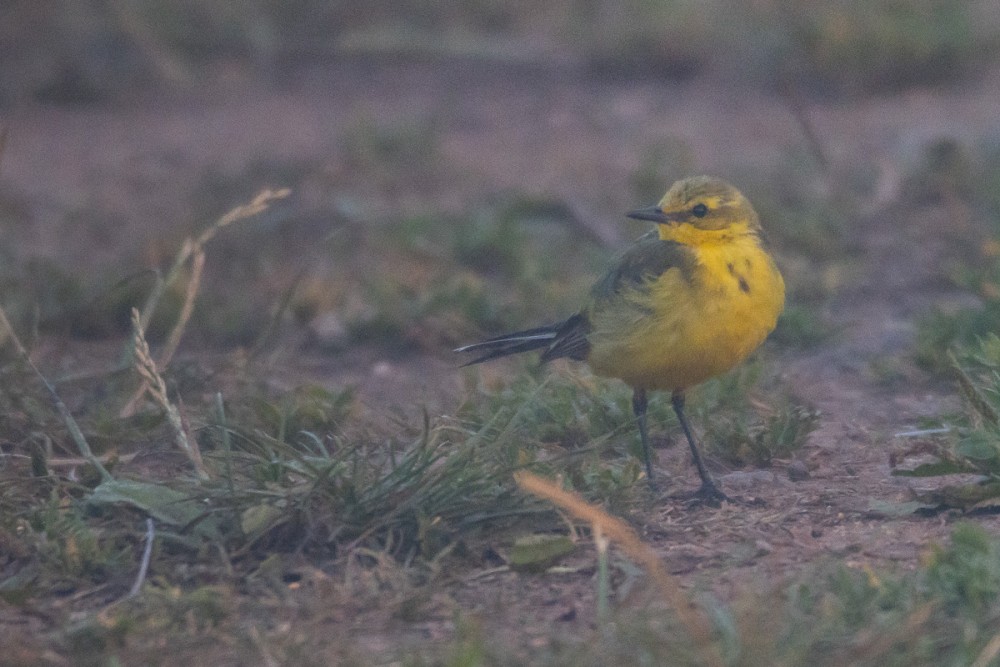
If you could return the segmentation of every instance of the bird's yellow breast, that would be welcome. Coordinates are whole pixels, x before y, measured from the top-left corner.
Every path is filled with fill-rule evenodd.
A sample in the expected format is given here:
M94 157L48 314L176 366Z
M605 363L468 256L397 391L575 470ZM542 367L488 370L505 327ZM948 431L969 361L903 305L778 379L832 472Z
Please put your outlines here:
M670 268L655 278L625 290L616 298L595 302L588 313L591 321L589 364L597 374L621 379L633 387L651 390L682 390L728 370L741 362L762 343L775 326L784 304L784 282L772 258L760 245L756 234L687 246L694 257L689 268Z

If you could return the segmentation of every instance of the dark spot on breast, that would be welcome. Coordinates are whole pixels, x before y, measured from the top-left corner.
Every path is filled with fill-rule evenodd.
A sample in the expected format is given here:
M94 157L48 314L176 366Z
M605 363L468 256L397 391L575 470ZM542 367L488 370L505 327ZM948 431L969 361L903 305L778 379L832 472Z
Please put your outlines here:
M750 287L747 281L743 276L739 276L738 281L739 287L742 292L746 293L750 293Z
M727 265L728 272L732 275L735 276L735 268L733 263L729 262Z
M747 271L751 270L753 265L751 260L749 258L745 258L745 264Z

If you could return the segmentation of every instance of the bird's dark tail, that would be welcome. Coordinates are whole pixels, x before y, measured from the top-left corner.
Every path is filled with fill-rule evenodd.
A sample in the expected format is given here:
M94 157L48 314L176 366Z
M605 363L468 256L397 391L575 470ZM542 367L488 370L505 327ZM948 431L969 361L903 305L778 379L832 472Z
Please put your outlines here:
M538 349L548 348L556 338L558 330L556 326L545 326L507 334L458 348L454 351L460 353L476 353L480 355L463 364L463 366L473 365L501 357Z
M579 360L585 359L589 350L589 344L585 336L589 331L589 324L584 315L578 314L560 323L507 334L458 348L454 352L462 353L471 352L480 355L462 365L467 366L506 356L534 350L544 350L541 357L543 362L562 357L567 357Z

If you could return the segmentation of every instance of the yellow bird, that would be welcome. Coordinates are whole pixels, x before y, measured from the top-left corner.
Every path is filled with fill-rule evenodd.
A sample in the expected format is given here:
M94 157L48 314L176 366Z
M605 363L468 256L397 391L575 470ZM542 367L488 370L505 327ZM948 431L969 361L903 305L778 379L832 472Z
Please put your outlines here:
M456 349L480 354L466 365L540 348L542 362L565 357L586 362L597 375L621 379L633 388L633 406L640 434L648 480L654 482L646 424L647 392L657 390L672 391L672 405L686 437L702 483L696 496L711 503L725 498L706 469L684 412L685 390L738 365L761 344L774 327L784 304L784 281L764 242L757 212L740 191L720 179L703 175L675 182L657 205L628 212L628 217L657 223L657 230L644 235L625 251L591 290L589 301L578 313L556 324L508 334Z

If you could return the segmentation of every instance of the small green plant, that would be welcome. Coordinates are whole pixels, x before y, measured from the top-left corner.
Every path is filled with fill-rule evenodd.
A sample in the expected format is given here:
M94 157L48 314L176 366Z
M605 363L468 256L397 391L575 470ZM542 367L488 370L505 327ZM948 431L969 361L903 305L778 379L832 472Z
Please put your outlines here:
M774 458L788 458L805 444L809 436L818 424L820 415L816 410L800 404L788 395L778 392L778 397L764 402L759 397L763 383L761 361L753 361L696 389L692 396L691 405L695 407L696 424L701 425L703 441L707 451L731 464L768 466Z
M951 312L945 312L939 309L933 310L918 320L914 359L921 368L939 375L945 375L954 367L948 355L949 349L975 347L977 337L987 335L991 332L1000 330L1000 300L984 302L980 308L966 308Z
M947 549L935 545L927 560L926 581L928 589L937 597L943 600L945 606L950 610L974 619L994 609L1000 589L1000 548L987 532L972 523L964 523L957 526L952 533L952 545Z
M779 318L777 327L768 339L782 346L797 348L814 348L827 341L836 334L834 328L821 311L813 305L792 304L786 304L785 310Z
M931 441L930 448L936 459L913 467L901 467L894 471L896 475L930 477L960 473L968 473L982 475L978 481L947 485L935 491L922 494L917 498L933 507L942 505L968 509L983 504L991 506L1000 495L1000 337L990 334L973 346L960 349L961 362L949 353L950 368L965 403L963 412L955 416L952 424L943 428L944 437Z
M41 557L48 572L57 573L69 581L79 578L94 581L106 580L110 574L127 565L130 554L125 541L127 533L111 522L104 525L100 522L88 521L80 507L59 507L70 498L61 494L54 494L50 502L27 515L22 526L22 531L28 532L37 552Z
M264 394L243 397L231 411L230 418L244 429L271 434L279 443L293 441L305 433L311 433L322 439L341 434L344 426L352 414L354 406L354 391L350 389L333 390L317 385L307 384L296 387L285 393L275 397ZM215 431L207 430L206 435L211 436Z

